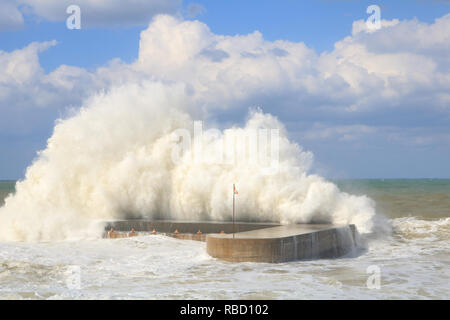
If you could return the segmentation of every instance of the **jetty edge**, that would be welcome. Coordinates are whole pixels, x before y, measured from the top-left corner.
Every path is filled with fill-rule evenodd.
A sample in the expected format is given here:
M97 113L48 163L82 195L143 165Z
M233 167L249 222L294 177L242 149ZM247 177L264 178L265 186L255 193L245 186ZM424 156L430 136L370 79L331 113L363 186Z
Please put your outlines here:
M202 222L159 220L117 220L106 222L104 236L108 238L120 238L141 235L161 234L179 239L205 241L207 253L212 257L231 262L258 262L277 263L300 260L306 260L330 258L338 258L348 254L357 248L358 231L355 225L311 224L294 224L282 225L275 223L243 222L236 222L233 227L232 222L224 222L206 221Z

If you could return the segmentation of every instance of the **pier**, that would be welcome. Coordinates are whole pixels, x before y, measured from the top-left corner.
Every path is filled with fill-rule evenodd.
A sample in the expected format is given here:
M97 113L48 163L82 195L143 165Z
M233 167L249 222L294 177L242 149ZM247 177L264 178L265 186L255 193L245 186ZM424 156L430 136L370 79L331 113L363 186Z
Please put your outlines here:
M232 222L193 222L171 221L127 220L106 222L105 231L105 237L112 238L118 238L141 235L162 234L179 239L205 241L207 253L211 256L220 259L233 262L261 262L276 263L300 260L305 260L325 258L336 258L346 255L356 248L357 228L353 225L309 224L295 224L283 225L272 223L236 222L233 226Z

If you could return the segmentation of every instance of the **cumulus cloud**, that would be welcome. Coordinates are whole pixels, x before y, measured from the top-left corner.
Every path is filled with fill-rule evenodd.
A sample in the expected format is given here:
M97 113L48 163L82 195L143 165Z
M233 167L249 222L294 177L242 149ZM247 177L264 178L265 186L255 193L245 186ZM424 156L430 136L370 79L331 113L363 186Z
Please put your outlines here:
M207 104L214 104L214 100L219 100L222 106L229 106L238 100L248 104L257 96L276 96L289 101L282 106L289 115L312 106L323 111L344 113L374 111L381 109L403 107L420 103L425 108L447 109L448 100L445 94L450 87L448 63L450 24L450 15L446 15L430 25L415 20L383 22L383 28L375 33L356 32L335 44L335 50L319 55L303 43L280 41L268 42L258 31L248 35L226 36L213 34L206 25L198 21L183 21L167 16L158 16L141 35L139 58L134 66L140 70L164 79L188 83L199 98ZM423 90L427 91L426 99L432 103L423 103ZM412 40L395 45L401 37Z
M5 0L0 3L0 32L5 31L10 31L20 29L24 24L24 19L22 14L18 8L18 2L15 0Z
M56 41L49 41L47 42L33 42L25 48L21 50L20 49L9 53L8 52L0 51L0 64L2 67L3 71L0 75L0 83L5 84L17 84L19 85L31 82L37 77L43 74L43 71L39 63L38 57L38 53L46 50L50 47L56 45Z
M66 13L66 9L71 5L75 4L79 6L81 10L82 27L115 26L124 26L143 25L147 24L154 15L163 13L170 14L176 14L181 4L182 0L110 0L106 1L90 0L79 0L75 2L71 0L15 0L16 4L26 5L29 12L41 18L51 21L65 21L69 15Z
M180 83L185 89L185 94L196 103L196 114L200 117L213 117L217 115L232 115L236 117L245 115L249 107L260 106L263 110L277 115L286 122L289 129L301 133L297 138L313 141L334 140L348 143L358 141L360 137L378 135L385 128L392 128L392 141L402 141L407 138L407 134L394 135L395 132L412 132L416 142L447 137L450 108L450 13L430 24L421 22L416 19L383 21L381 30L366 33L364 21L355 21L351 34L336 43L332 51L319 54L301 42L267 41L259 31L244 35L226 36L213 33L206 24L198 21L188 21L168 15L160 15L154 18L146 30L141 32L138 59L130 64L116 59L92 72L80 68L63 65L47 75L39 65L38 53L56 43L34 43L21 50L0 53L0 108L11 110L19 106L46 108L61 110L67 106L77 106L93 92L132 82L140 82L153 79L169 83ZM414 123L424 123L420 128L413 129ZM97 6L94 2L86 1L88 5ZM435 131L424 130L436 126ZM9 121L3 118L2 125ZM346 123L339 123L344 118Z
M48 74L45 73L39 62L39 54L57 44L55 40L44 42L34 42L23 48L8 52L0 51L0 111L3 115L0 119L0 132L9 134L31 132L35 129L52 122L58 114L57 110L63 110L63 108L80 102L79 96L85 96L94 92L88 88L93 80L91 75L84 69L62 65L53 72ZM35 114L45 115L54 119L40 123Z

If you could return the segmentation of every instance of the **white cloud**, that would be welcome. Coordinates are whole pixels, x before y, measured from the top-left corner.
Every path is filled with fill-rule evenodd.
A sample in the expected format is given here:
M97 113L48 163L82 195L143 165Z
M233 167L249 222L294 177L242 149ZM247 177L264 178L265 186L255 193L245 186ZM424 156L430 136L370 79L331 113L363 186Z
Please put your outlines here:
M0 50L0 63L3 71L0 75L0 83L5 84L23 85L32 81L43 74L43 70L40 65L38 57L38 53L48 49L50 47L56 45L56 41L49 41L40 43L34 42L23 49L19 49L9 53Z
M105 1L95 0L79 0L75 2L72 0L16 0L19 2L27 5L31 12L40 17L50 21L65 21L69 15L66 12L67 7L73 4L79 5L81 12L82 28L87 27L107 26L142 25L146 25L154 15L162 13L173 14L177 13L178 9L181 5L181 0L109 0Z
M19 29L24 25L24 19L22 14L18 8L18 4L16 0L3 0L0 4L0 32L5 31L10 31L14 30Z
M268 105L268 100L263 107L287 113L297 117L314 109L328 113L381 112L395 108L419 107L426 111L444 109L448 106L445 94L450 89L448 61L445 36L435 39L426 50L413 50L409 47L383 51L382 45L377 49L371 39L389 39L390 35L399 33L398 29L408 38L408 29L403 24L411 25L411 21L400 22L376 33L348 37L337 43L333 51L319 56L303 44L284 41L267 42L259 32L231 37L212 34L207 26L197 21L180 21L170 17L159 17L142 33L139 59L136 64L138 69L168 80L187 82L200 100L209 105L235 106L259 103L258 97L276 96L280 104L275 106ZM448 23L450 15L438 19L433 26L416 22L416 28L441 28L443 34L448 34ZM208 59L204 51L221 53L222 59Z
M379 29L374 28L370 28L367 26L367 22L363 20L358 20L353 22L352 27L352 35L354 36L358 33L362 32L369 33L374 33L379 31ZM381 28L384 28L397 25L399 23L399 19L387 20L382 19L380 22L381 22Z
M350 125L334 125L332 126L320 123L315 123L307 131L302 134L302 140L327 140L350 141L354 141L360 139L364 139L367 135L371 135L377 133L377 128L369 126L360 124Z
M43 130L48 131L53 122L67 106L80 104L81 98L93 93L98 87L92 86L94 82L93 75L81 68L65 66L61 66L51 73L46 74L39 62L39 53L57 44L55 40L40 43L34 42L24 48L9 52L0 51L0 115L0 134L11 136L25 134Z
M207 25L198 21L186 21L167 15L160 15L155 18L141 35L138 59L129 65L117 59L92 72L80 68L63 65L46 75L39 64L38 53L56 43L31 44L26 48L9 53L0 52L0 109L7 111L19 106L28 108L39 107L60 110L67 106L81 105L82 100L97 90L106 90L113 86L156 79L171 83L179 83L185 87L186 95L196 101L197 113L208 116L239 110L244 114L249 107L260 106L266 111L279 115L281 119L292 121L324 122L324 128L311 126L309 137L335 138L342 141L357 141L358 137L374 133L385 122L392 124L392 116L400 123L403 118L416 117L420 121L422 113L449 118L450 67L449 54L450 15L443 16L430 25L416 20L404 21L385 21L382 29L372 33L363 32L360 22L355 22L352 35L336 43L333 51L318 54L301 42L267 41L259 31L245 35L227 36L214 34ZM344 118L354 122L341 125L332 122ZM369 118L377 118L377 124L368 125L364 123Z
M205 104L213 104L219 107L225 107L233 101L244 101L253 95L278 93L294 89L298 92L302 92L315 85L316 80L309 77L312 64L317 58L316 54L302 43L294 43L283 41L268 42L264 40L262 34L257 31L249 35L228 36L216 35L212 33L206 25L198 21L182 21L169 16L158 16L141 35L139 58L134 67L142 71L166 80L182 81L188 84L197 98Z
M363 43L372 51L377 52L393 53L400 52L429 53L446 53L450 48L450 13L434 20L436 21L431 24L423 23L416 19L400 21L396 19L389 21L382 20L383 28L370 35L366 33L359 33L355 32L355 26L363 24L363 21L355 21L353 25L353 35L356 41Z
M189 3L186 9L186 14L188 18L194 18L202 15L205 14L206 10L206 8L200 4L196 3Z

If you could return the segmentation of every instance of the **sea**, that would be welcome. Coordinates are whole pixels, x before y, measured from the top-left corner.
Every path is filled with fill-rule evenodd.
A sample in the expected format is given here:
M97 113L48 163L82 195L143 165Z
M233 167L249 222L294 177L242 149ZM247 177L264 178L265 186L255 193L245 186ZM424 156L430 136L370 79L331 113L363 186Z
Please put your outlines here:
M221 261L208 256L203 242L173 239L162 235L144 236L122 239L94 239L45 242L0 242L0 299L450 299L450 179L359 179L334 181L342 191L358 195L367 195L375 201L377 213L389 219L393 228L392 234L367 238L366 248L337 259L310 260L276 264L264 263L233 263ZM0 207L7 195L14 192L15 181L0 181Z

